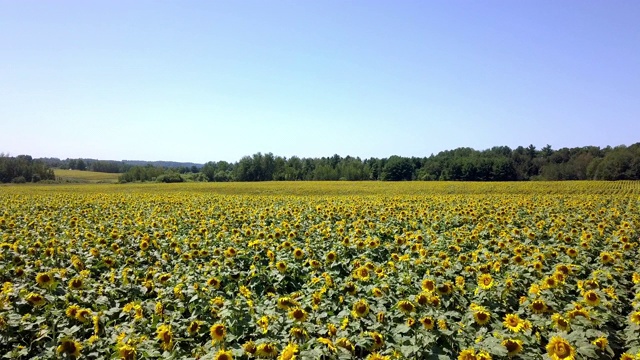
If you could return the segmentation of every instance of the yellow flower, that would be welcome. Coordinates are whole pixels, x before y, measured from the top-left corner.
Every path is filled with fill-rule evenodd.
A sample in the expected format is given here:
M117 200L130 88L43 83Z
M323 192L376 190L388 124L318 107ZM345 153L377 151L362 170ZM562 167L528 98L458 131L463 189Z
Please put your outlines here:
M135 360L137 353L137 352L136 348L128 344L121 344L118 349L118 351L119 355L122 360Z
M242 346L245 353L253 355L256 351L257 350L254 342L250 340L250 341L244 343Z
M294 320L298 322L302 322L306 321L307 317L307 313L304 309L297 307L293 307L289 312L289 317Z
M459 354L457 358L459 360L476 360L476 354L474 349L463 349Z
M352 315L355 317L362 317L366 316L369 312L369 306L366 300L362 299L360 299L355 303L353 304L352 311Z
M557 336L553 336L546 347L547 353L551 359L556 360L575 360L575 349L570 345L568 341L561 337Z
M568 320L561 315L556 313L552 315L552 322L554 326L555 327L560 330L563 331L567 332L570 328Z
M278 360L293 360L297 359L298 345L294 343L289 343L283 350L281 354L279 355Z
M55 284L54 280L52 275L48 273L38 273L36 277L36 281L39 286L45 288L52 288Z
M639 310L630 314L630 320L633 324L640 325L640 310Z
M85 323L91 320L91 316L92 314L90 310L88 309L79 309L76 313L75 318L79 321Z
M592 341L592 344L599 348L602 351L604 351L608 345L608 339L605 337L600 337Z
M536 300L535 300L531 303L530 307L533 313L538 314L539 314L543 313L547 311L547 306L543 300L539 299Z
M276 264L276 269L281 273L282 273L286 272L287 268L287 266L285 262L283 261L278 261Z
M77 305L73 304L69 306L68 306L65 312L67 316L71 318L75 318L78 312L81 308Z
M171 325L163 324L157 328L156 332L156 336L158 340L159 340L161 344L161 348L164 350L170 350L173 346L173 335L171 329Z
M507 349L509 357L510 356L512 356L522 352L523 348L522 343L523 345L523 341L518 339L504 339L501 344Z
M406 300L400 300L397 305L399 310L404 313L407 314L412 312L415 310L415 306L410 301Z
M390 356L386 356L376 353L378 352L373 352L367 356L366 360L390 360Z
M355 350L353 343L351 343L351 341L344 337L340 337L342 338L337 339L335 343L336 345L349 351L352 352Z
M83 285L84 285L83 280L83 279L79 277L74 277L76 278L71 279L68 284L68 288L71 290L77 290L82 289Z
M202 321L196 320L192 321L191 321L187 328L187 333L190 335L188 336L192 336L198 333L202 324Z
M60 344L56 350L58 354L65 354L69 356L75 357L79 357L82 346L79 342L67 338L63 338Z
M212 342L214 343L222 341L226 335L226 326L220 323L216 324L212 325L210 329L210 334L212 338Z
M216 360L233 360L232 352L221 349L219 349L214 358Z
M256 351L256 355L259 357L270 358L274 358L278 355L278 350L275 344L271 343L262 343L257 346Z
M433 318L429 316L428 316L420 319L420 323L422 324L424 328L428 330L432 330L434 328L435 322Z
M476 309L473 314L475 322L480 325L484 325L488 323L489 322L491 318L491 314L483 308L479 308L481 309Z
M435 282L431 279L424 279L421 284L422 287L425 291L429 292L433 292L435 289Z
M600 297L597 292L593 291L594 290L590 290L586 292L585 292L583 297L586 303L591 306L596 306L600 304Z
M333 343L330 339L322 337L321 337L317 339L318 341L319 342L326 345L331 352L337 352L337 350Z
M382 335L380 333L376 332L369 332L370 337L371 336L373 341L372 348L374 350L381 348L383 345L384 347L384 339Z
M304 258L305 254L303 250L299 248L296 248L293 252L294 257L295 259L300 260Z
M518 332L523 329L523 325L522 321L517 314L507 314L505 317L503 324L506 328L514 332Z
M494 280L490 274L481 274L478 278L478 286L483 289L487 290L491 288L494 284Z

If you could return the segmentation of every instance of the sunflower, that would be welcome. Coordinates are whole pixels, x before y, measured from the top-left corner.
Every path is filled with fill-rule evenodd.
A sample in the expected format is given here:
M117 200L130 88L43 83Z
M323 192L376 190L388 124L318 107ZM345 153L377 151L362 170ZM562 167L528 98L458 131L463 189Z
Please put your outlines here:
M303 339L308 338L308 334L306 330L303 328L296 327L292 327L289 332L290 336L297 339Z
M226 350L220 349L215 355L214 359L217 360L233 360L233 357L231 352Z
M278 261L276 264L276 269L281 273L282 273L286 272L287 268L287 264L283 261Z
M637 358L633 356L635 355L630 354L625 352L626 353L621 354L620 359L621 360L634 360Z
M568 341L561 337L557 336L553 336L546 347L547 353L551 359L556 360L561 360L565 359L568 360L575 360L575 349L570 345Z
M425 292L422 292L416 296L415 300L419 305L423 306L429 303L429 294Z
M297 248L293 251L293 255L296 260L300 260L304 258L305 254L305 253L302 249L298 248Z
M255 343L251 340L249 340L242 345L242 347L245 353L253 355L256 351L256 347Z
M344 287L344 291L352 295L354 295L355 294L357 289L355 285L351 282L347 282Z
M380 333L376 332L369 332L369 334L371 337L373 341L372 346L372 350L375 350L381 348L383 345L384 347L384 339L382 335Z
M522 343L523 345L523 341L518 339L504 339L501 344L507 349L509 357L510 356L512 356L522 352L523 348Z
M193 336L198 333L201 327L202 323L202 321L196 320L192 321L191 321L187 328L187 333L190 335L188 336Z
M121 344L118 348L118 353L120 357L120 359L125 360L135 360L137 353L137 349L129 344Z
M569 321L561 315L556 313L552 315L552 322L554 326L558 329L562 331L568 331L570 328Z
M547 306L543 300L539 299L536 299L538 300L534 300L531 304L530 307L533 313L537 314L541 314L547 311Z
M84 287L83 279L79 277L75 277L68 282L68 288L71 290L77 290L82 289L83 285Z
M321 343L327 346L328 349L332 352L337 352L337 348L336 348L331 340L327 338L321 337L320 336L317 340Z
M92 314L90 310L88 309L78 309L78 310L75 315L75 318L79 321L85 323L91 320L91 316Z
M173 334L171 330L171 325L161 324L156 331L156 338L160 341L161 349L169 351L173 346Z
M277 302L277 307L283 310L287 310L292 307L298 306L298 303L294 300L289 297L280 297Z
M212 277L207 280L207 285L215 289L219 289L221 285L221 283L219 279L215 277Z
M523 329L523 323L518 314L507 314L504 319L503 324L506 328L514 332L518 332Z
M491 313L485 309L483 308L478 308L473 311L473 316L476 323L480 325L484 325L488 323L491 319Z
M355 317L362 317L366 316L369 312L369 306L366 300L365 299L361 299L359 300L353 304L352 309L352 315Z
M631 313L629 318L631 323L638 325L640 325L640 310L639 310L632 313Z
M336 340L335 344L340 347L349 351L352 352L356 349L355 348L352 342L346 338L345 337L341 337Z
M376 297L382 297L384 295L383 291L379 288L378 287L374 287L371 291L373 296Z
M600 296L595 292L596 291L590 290L586 292L585 292L583 297L586 303L591 306L596 306L600 304Z
M337 258L337 253L334 251L330 251L326 256L326 261L329 263L333 263Z
M366 360L390 360L390 356L385 356L380 354L376 352L373 352L366 357Z
M275 344L273 343L262 343L256 346L256 355L259 357L270 358L274 358L278 355L278 350Z
M56 350L58 354L65 354L72 357L79 357L82 346L79 342L73 340L68 338L63 338L60 344Z
M435 322L433 318L429 316L427 316L420 319L420 322L426 330L431 330L434 328L435 324Z
M75 318L78 312L81 308L77 305L73 304L69 306L68 306L65 312L67 316L71 318Z
M298 345L294 343L289 343L283 350L279 356L277 360L294 360L298 357L296 355L298 352Z
M404 313L407 314L408 314L414 311L415 309L415 307L413 303L407 300L400 300L397 305L399 310Z
M433 292L435 289L435 282L431 279L424 279L421 284L422 287L425 291L429 292Z
M463 349L459 354L457 358L459 360L476 360L476 354L474 349Z
M452 293L453 291L453 286L450 282L446 282L437 286L436 291L437 291L439 295L448 295Z
M39 286L43 288L51 288L53 287L55 283L52 275L48 273L38 273L36 277L36 281Z
M299 307L293 307L289 312L289 317L295 321L299 322L303 322L306 321L307 317L307 312L303 309Z
M608 339L605 337L600 337L592 341L592 344L596 346L599 350L604 351L608 345Z
M212 342L214 343L222 341L226 335L226 326L220 323L215 323L217 324L212 325L210 329L210 334L212 338Z

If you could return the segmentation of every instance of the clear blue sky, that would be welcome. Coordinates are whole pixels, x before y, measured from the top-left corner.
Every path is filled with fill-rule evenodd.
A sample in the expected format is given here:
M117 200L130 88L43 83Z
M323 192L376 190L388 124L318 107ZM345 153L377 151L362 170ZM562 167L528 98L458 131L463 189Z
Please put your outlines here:
M38 157L162 160L205 162L211 160L235 161L257 152L286 156L318 157L336 154L362 157L420 156L465 146L481 150L497 145L551 147L627 145L640 141L640 1L546 1L542 0L502 1L374 1L370 0L268 1L14 1L0 0L0 152Z

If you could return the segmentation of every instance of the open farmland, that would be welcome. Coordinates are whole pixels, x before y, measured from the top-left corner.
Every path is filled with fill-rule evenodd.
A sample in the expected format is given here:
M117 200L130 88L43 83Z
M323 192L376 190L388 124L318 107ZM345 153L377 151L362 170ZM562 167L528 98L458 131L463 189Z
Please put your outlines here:
M120 174L116 173L106 173L102 172L86 171L66 169L54 169L54 173L56 178L62 181L84 183L116 183Z
M640 221L640 182L410 183L353 182L268 183L0 186L0 279L3 283L0 299L0 353L11 359L77 357L92 359L203 358L210 359L421 359L438 358L481 359L517 357L525 359L635 359L640 355L640 272L637 268Z

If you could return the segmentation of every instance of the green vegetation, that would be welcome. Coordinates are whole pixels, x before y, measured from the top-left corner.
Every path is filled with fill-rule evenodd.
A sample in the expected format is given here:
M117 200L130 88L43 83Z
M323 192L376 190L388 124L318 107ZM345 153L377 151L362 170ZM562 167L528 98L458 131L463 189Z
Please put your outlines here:
M0 153L0 183L6 183L11 182L15 183L36 182L43 180L54 180L54 173L41 161L37 160L33 160L31 156L26 155L22 155L15 157L9 157Z
M114 183L118 181L119 174L107 173L90 171L72 170L58 169L54 169L55 178L60 182L85 183Z

